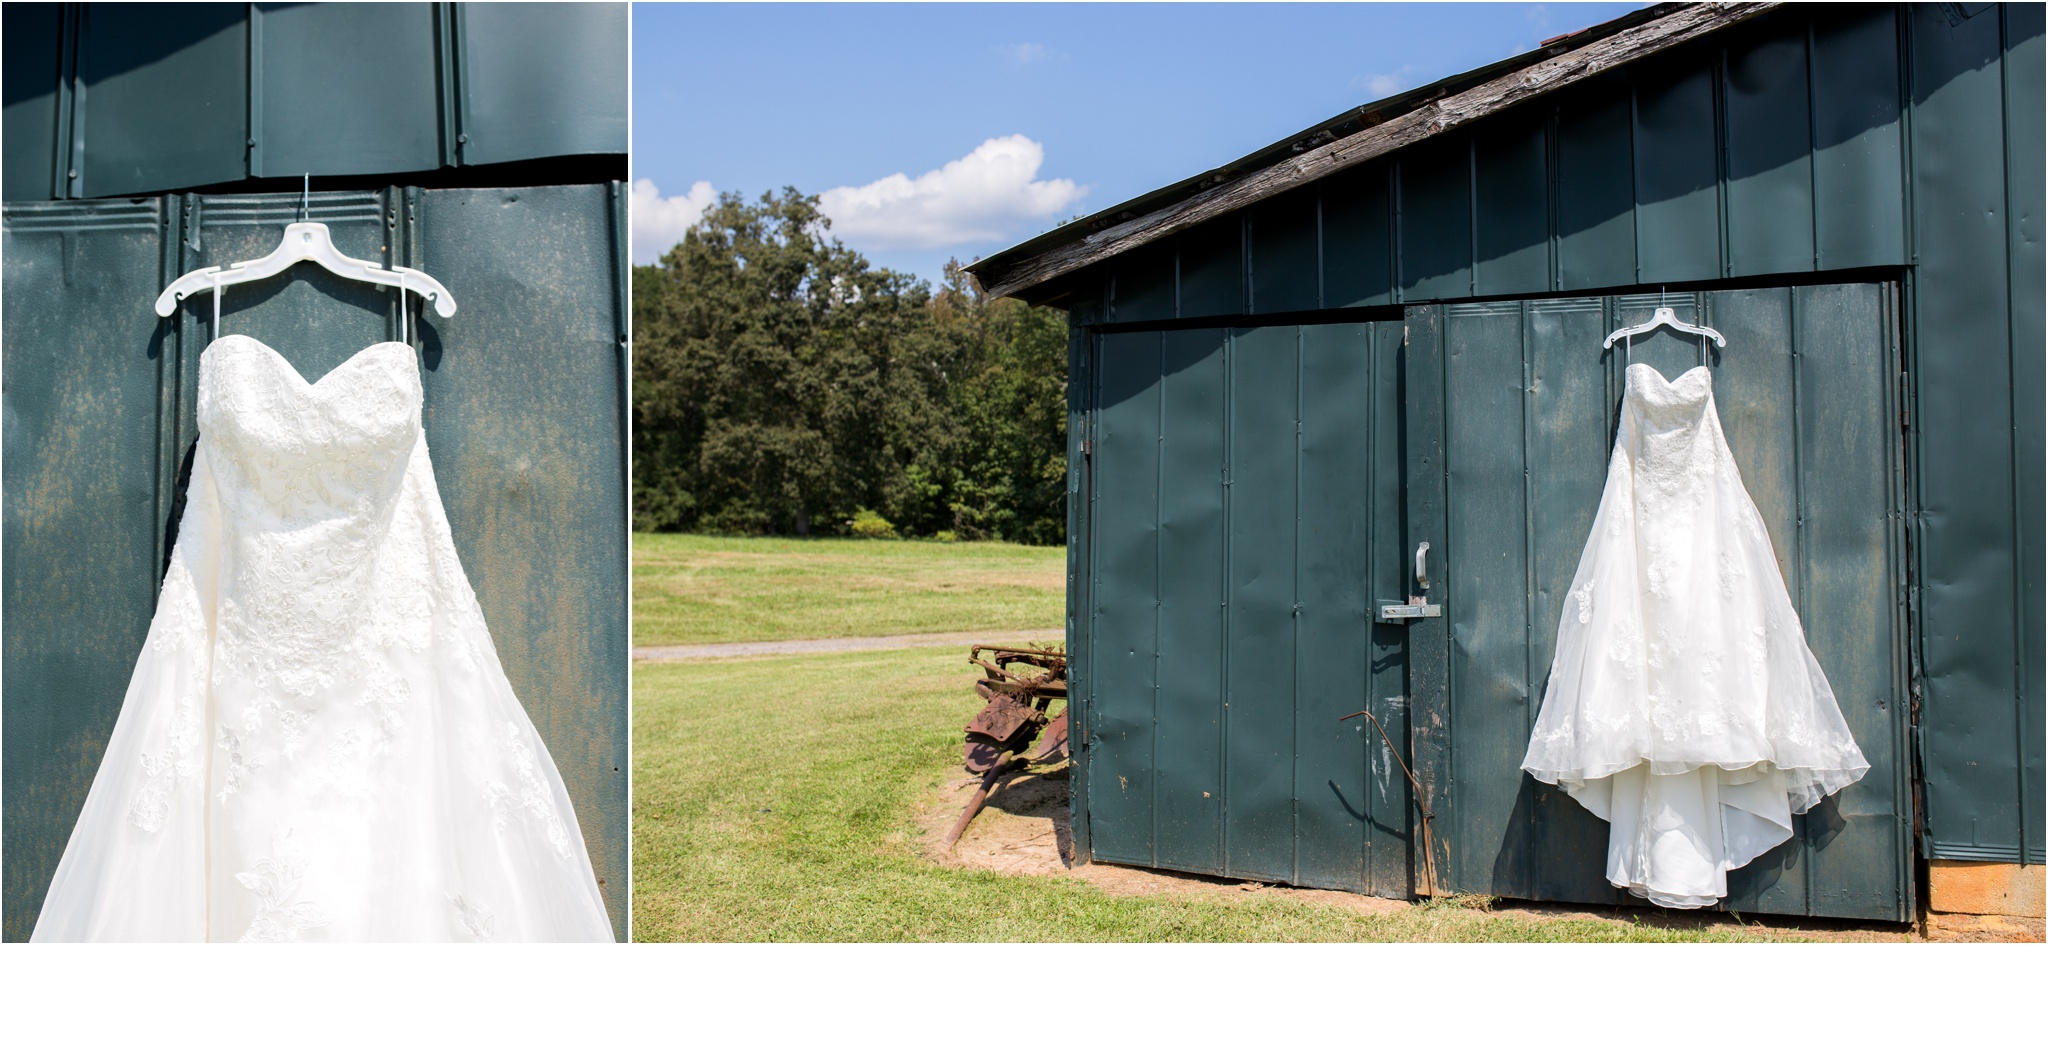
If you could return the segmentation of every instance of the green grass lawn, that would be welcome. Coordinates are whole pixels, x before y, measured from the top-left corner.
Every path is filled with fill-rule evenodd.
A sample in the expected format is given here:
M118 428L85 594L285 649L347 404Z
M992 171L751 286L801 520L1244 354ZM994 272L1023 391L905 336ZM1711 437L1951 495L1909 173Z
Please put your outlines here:
M642 663L634 673L634 938L645 941L1311 941L1384 940L1657 941L1756 940L1759 936L1727 925L1674 929L1609 920L1549 919L1420 904L1391 914L1363 914L1270 889L1224 895L1113 895L1084 880L1060 877L1027 878L935 864L922 856L913 811L942 780L957 776L960 728L977 706L963 649L872 652L687 663ZM779 556L840 555L858 563L864 547L803 541ZM707 557L719 546L695 538L673 546L678 557ZM926 577L946 575L944 547L936 549ZM1037 550L1009 549L1023 568ZM898 576L885 562L873 561L874 576ZM741 629L718 635L762 636ZM966 794L947 792L949 805Z
M643 646L846 637L972 630L1023 630L1061 627L1064 610L1064 549L1000 543L725 537L635 533L632 544L634 645Z

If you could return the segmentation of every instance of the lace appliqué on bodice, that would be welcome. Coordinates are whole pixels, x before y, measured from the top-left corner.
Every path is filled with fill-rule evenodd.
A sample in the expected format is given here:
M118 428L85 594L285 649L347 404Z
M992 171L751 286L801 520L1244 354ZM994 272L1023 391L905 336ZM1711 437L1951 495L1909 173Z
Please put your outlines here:
M310 384L276 351L248 337L224 336L201 355L197 402L200 435L179 530L155 616L105 758L37 922L34 939L240 939L250 941L413 939L611 939L609 920L560 775L505 677L449 532L421 425L423 391L414 349L398 342L370 346Z

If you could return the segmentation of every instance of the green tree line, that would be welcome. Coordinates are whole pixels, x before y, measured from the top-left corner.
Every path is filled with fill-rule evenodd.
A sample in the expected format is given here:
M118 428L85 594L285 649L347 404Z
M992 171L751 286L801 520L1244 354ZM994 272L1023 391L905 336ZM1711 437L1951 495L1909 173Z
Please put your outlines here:
M988 298L951 262L938 289L909 275L875 267L833 238L816 198L788 189L752 202L729 192L655 265L634 267L634 525L643 530L803 535L846 533L1057 543L1064 541L1066 327L1062 313Z

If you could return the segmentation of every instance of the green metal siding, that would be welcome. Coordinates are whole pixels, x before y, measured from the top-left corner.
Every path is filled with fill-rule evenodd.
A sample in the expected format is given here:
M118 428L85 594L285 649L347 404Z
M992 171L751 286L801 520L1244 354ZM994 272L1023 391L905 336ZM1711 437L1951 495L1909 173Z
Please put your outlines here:
M252 73L249 174L255 176L309 173L317 177L432 169L441 165L441 115L438 104L440 55L435 4L316 3L251 5L246 32ZM219 182L242 175L236 170Z
M542 156L627 152L627 4L543 3L479 3L455 5L462 45L461 121L466 139L460 159L467 164L497 163Z
M2013 284L2008 205L2003 23L1996 7L1962 20L1947 8L1914 6L1907 9L1914 275L1912 365L1915 381L1921 583L1922 729L1930 855L1959 859L2042 860L2041 789L2027 785L2021 765L2040 751L2039 730L2029 736L2023 725L2041 704L2038 658L2028 670L2036 683L2021 689L2021 622L2039 620L2038 579L2032 595L2019 582L2019 488L2040 489L2041 474L2017 469L2021 430L2039 431L2041 384L2019 385L2016 354L2039 356L2042 341L2014 345L2012 297L2040 298L2041 286Z
M1470 138L1462 134L1449 139L1418 147L1396 166L1396 212L1402 234L1398 240L1399 286L1403 301L1472 295L1473 213Z
M1472 293L1490 297L1521 287L1547 285L1549 280L1547 195L1547 128L1541 120L1526 118L1503 124L1496 133L1472 138L1473 189L1472 209L1474 272Z
M1800 26L1728 47L1724 59L1725 140L1728 273L1734 276L1812 271L1815 266L1811 115L1809 104L1812 89L1807 62L1807 35Z
M341 250L359 258L394 255L443 279L463 304L457 316L420 323L425 426L452 532L508 675L562 771L621 939L628 877L626 519L623 418L623 237L617 233L616 186L314 193L309 216L329 225ZM264 195L8 204L5 214L5 880L5 938L25 939L99 761L153 610L177 463L193 439L198 358L212 331L207 299L159 321L149 306L163 285L188 269L266 254L299 210L298 196ZM302 265L276 280L227 292L222 327L273 344L309 377L318 377L365 346L398 334L393 294Z
M1392 212L1390 180L1391 165L1376 164L1332 179L1321 185L1322 307L1339 308L1384 305L1394 303Z
M1086 629L1073 686L1089 729L1082 761L1085 851L1102 860L1404 896L1409 893L1409 787L1375 730L1349 713L1369 707L1397 738L1405 728L1400 630L1371 624L1378 598L1404 598L1399 559L1398 324L1338 324L1106 334L1094 341L1095 382L1076 398L1089 467L1088 574L1071 595Z
M247 178L381 175L562 156L627 153L626 4L368 3L215 4L10 4L5 7L5 198L12 200L112 197L226 184Z
M5 726L0 743L0 791L4 791L4 939L26 940L106 742L149 625L160 570L170 482L164 467L177 465L168 422L177 409L177 348L150 307L151 290L165 282L161 201L7 210L4 237L4 392L0 404L5 426L4 559L4 674L0 674Z
M1830 272L1897 278L1909 406L1906 440L1914 652L1918 666L1925 855L1958 859L2043 860L2043 503L2042 16L2038 5L1861 5L1796 6L1419 146L1298 190L1319 195L1317 297L1325 309L1638 289L1723 290L1728 284L1825 283ZM1237 322L1278 288L1260 277L1262 218L1254 211L1218 220L1073 277L1073 325L1207 316ZM1093 311L1142 267L1149 307L1100 316ZM1236 270L1215 247L1250 235L1250 275Z
M1641 268L1673 282L1713 279L1721 275L1718 253L1701 249L1703 244L1718 243L1720 218L1715 77L1713 67L1690 62L1674 70L1645 70L1637 82L1634 145L1637 253Z
M2043 860L2044 798L2044 742L2048 742L2048 724L2044 724L2044 642L2048 642L2043 613L2044 551L2044 492L2040 477L2048 474L2048 425L2037 390L2048 388L2048 330L2044 330L2044 286L2048 286L2048 266L2044 266L2042 232L2044 189L2048 189L2048 171L2044 171L2044 128L2048 128L2048 113L2044 113L2044 5L2013 5L2001 9L2007 21L2005 62L2009 304L2011 326L2017 544L2015 568L2016 598L2014 629L2020 643L2015 692L2021 753L2017 795L2023 851L2033 860Z

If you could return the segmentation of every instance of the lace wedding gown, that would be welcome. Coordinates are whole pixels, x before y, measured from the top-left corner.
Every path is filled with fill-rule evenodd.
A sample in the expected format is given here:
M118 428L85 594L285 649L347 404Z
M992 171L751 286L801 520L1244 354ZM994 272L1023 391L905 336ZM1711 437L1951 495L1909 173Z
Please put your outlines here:
M154 617L104 757L44 902L32 939L194 941L611 940L610 924L570 803L554 764L509 685L453 545L421 430L422 392L413 348L395 341L370 346L312 385L269 346L232 334L209 345L201 358L197 410L200 433L184 514Z
M1522 768L1539 780L1557 785L1611 825L1606 876L1615 886L1669 907L1707 907L1726 895L1726 874L1792 837L1792 817L1860 778L1869 768L1803 635L1761 517L1745 489L1717 418L1709 370L1700 366L1669 382L1652 366L1630 365L1618 435L1593 528L1565 601L1549 682Z

